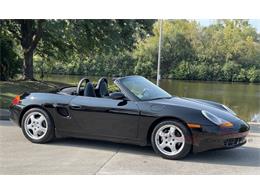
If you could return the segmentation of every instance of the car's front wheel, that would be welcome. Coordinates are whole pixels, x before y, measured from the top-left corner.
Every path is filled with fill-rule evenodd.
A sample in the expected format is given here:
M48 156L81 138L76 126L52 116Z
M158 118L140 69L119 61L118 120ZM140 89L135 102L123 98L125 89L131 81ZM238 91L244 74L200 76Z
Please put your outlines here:
M152 134L151 139L152 146L156 153L167 159L179 159L183 158L190 152L191 146L191 135L188 128L180 122L172 120L173 121L164 121L158 124L154 129Z
M54 127L53 123L48 113L42 109L38 108L32 108L25 113L22 119L22 123L21 123L24 136L30 141L34 143L45 143L52 140L55 136Z

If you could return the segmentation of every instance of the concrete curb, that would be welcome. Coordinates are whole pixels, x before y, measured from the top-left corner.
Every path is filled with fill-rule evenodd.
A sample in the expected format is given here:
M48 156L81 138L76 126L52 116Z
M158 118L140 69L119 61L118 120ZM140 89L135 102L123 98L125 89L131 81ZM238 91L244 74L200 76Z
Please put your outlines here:
M8 109L0 109L0 120L9 120L10 113Z
M248 122L249 125L255 125L260 126L260 122Z

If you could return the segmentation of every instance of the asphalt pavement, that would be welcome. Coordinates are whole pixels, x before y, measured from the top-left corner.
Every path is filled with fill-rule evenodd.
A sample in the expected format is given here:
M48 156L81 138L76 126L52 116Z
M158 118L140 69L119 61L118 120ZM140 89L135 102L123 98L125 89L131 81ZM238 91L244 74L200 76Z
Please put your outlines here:
M246 145L232 150L224 150L212 151L196 154L192 154L182 160L165 160L155 154L151 147L143 147L131 145L89 140L65 138L67 139L58 139L50 143L44 144L33 144L25 139L20 129L9 121L0 121L0 174L94 174L169 174L173 175L180 174L260 174L260 126L254 125L250 134Z

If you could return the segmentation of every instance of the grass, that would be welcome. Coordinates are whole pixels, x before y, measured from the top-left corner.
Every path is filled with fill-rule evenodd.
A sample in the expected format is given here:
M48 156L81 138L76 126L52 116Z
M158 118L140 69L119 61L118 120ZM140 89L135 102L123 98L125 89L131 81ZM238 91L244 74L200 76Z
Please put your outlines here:
M66 84L66 83L50 81L24 81L18 80L20 81L0 81L0 108L7 109L11 103L12 99L16 96L21 94L25 92L38 92L49 91L57 89L65 86L72 85L72 83ZM113 84L114 85L109 85L109 90L110 92L117 91L119 91L118 90L117 86Z
M68 84L63 83L47 81L41 82L43 81L0 81L0 108L4 108L4 109L8 108L13 98L17 95L19 95L26 91L29 92L33 92L31 91L37 92L54 90L61 87L65 86Z

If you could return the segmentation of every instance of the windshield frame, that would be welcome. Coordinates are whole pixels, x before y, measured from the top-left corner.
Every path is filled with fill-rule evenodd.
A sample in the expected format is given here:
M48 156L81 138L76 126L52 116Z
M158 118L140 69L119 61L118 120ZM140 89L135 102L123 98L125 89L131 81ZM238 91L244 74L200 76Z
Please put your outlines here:
M167 99L165 98L169 99L173 97L173 96L166 91L164 90L158 86L158 87L164 91L169 95L168 97L164 97L149 99L144 99L146 100L141 99L138 97L127 88L122 82L124 79L131 78L137 78L141 77L149 81L149 80L144 77L137 75L131 75L133 76L128 76L115 79L114 82L119 88L124 95L130 100L135 101L150 101L158 99Z

